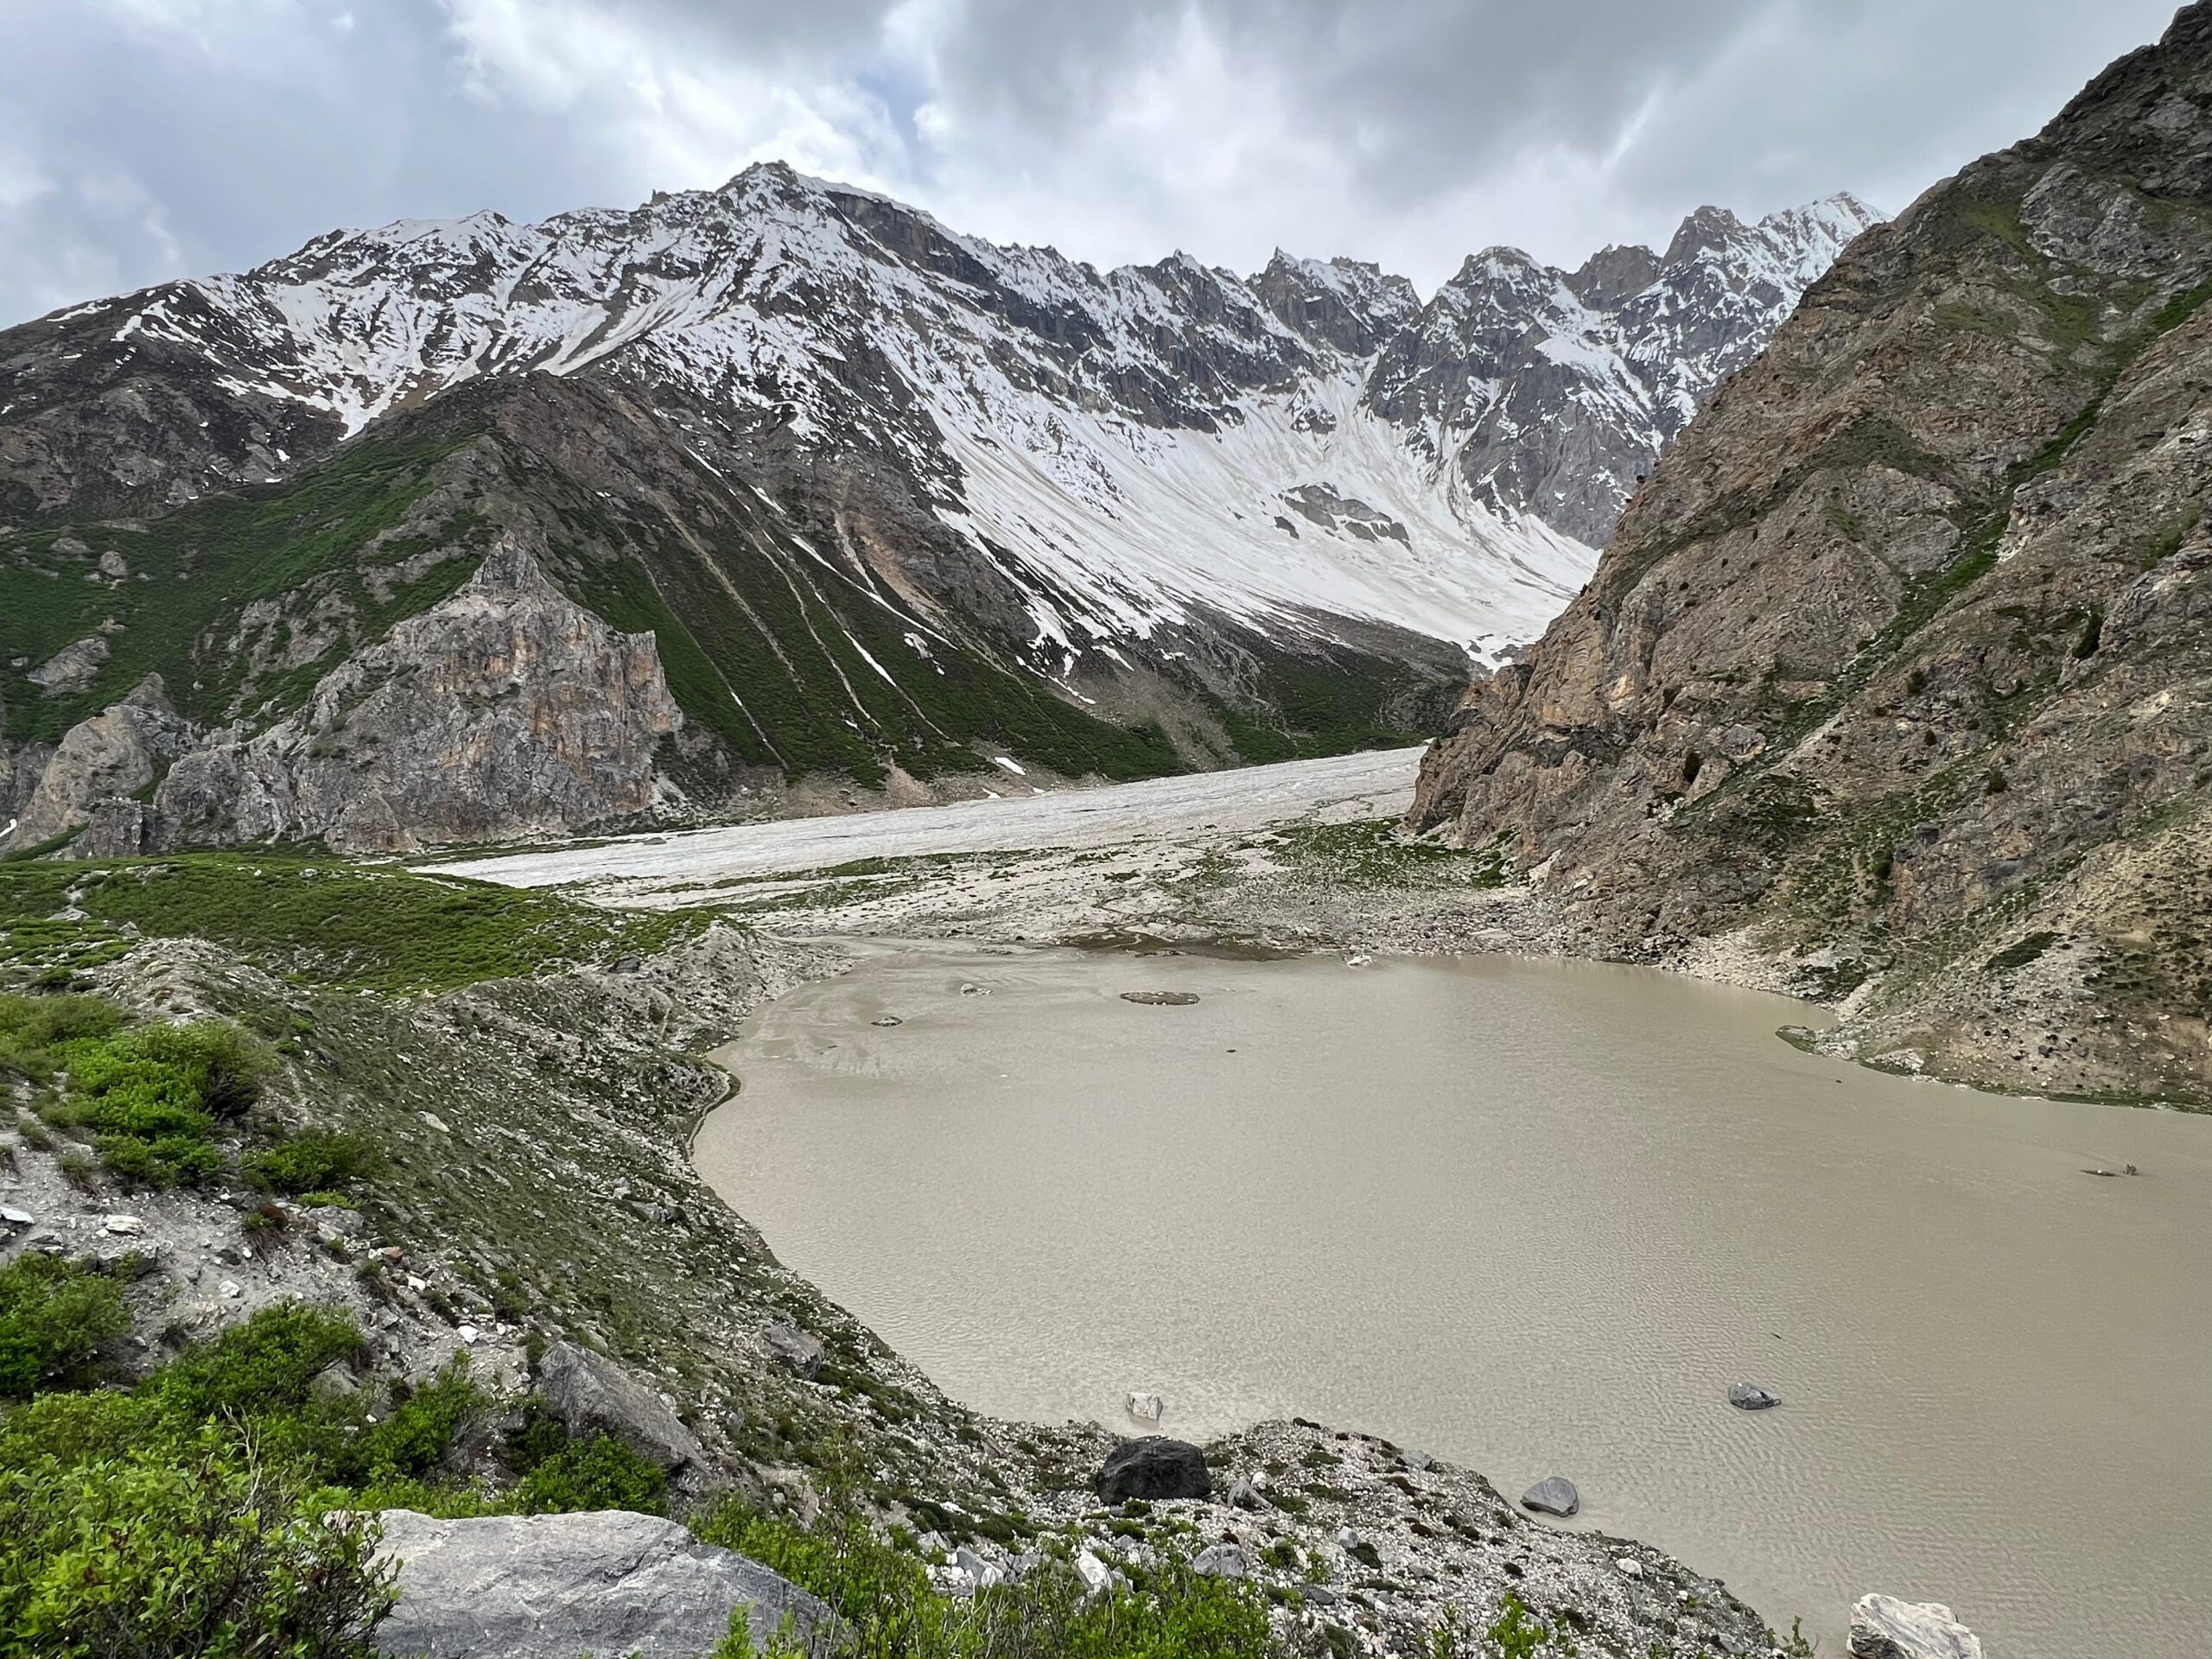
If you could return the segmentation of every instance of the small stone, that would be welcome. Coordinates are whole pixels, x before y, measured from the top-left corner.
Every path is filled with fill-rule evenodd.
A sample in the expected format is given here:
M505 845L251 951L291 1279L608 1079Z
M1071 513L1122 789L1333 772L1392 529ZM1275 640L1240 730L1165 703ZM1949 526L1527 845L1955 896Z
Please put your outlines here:
M1192 1569L1197 1574L1204 1577L1241 1580L1249 1577L1249 1566L1243 1550L1235 1543L1223 1542L1202 1550L1192 1561Z
M1554 1476L1538 1483L1523 1494L1521 1503L1526 1509L1561 1516L1571 1516L1578 1512L1580 1506L1579 1494L1573 1484L1563 1477Z
M1249 1479L1239 1478L1231 1484L1226 1499L1233 1507L1247 1510L1257 1510L1265 1506L1265 1500L1258 1488Z
M32 1214L10 1205L0 1205L0 1221L10 1226L26 1227L35 1224L35 1217Z
M103 1219L103 1230L111 1235L133 1236L143 1235L147 1225L141 1217L127 1214L109 1214Z
M979 1588L991 1588L1005 1581L1005 1571L996 1564L985 1560L971 1548L963 1546L955 1551L953 1564Z
M456 1334L462 1344L467 1345L473 1345L479 1340L481 1333L478 1326L472 1324L463 1324L458 1327Z
M1159 1394L1132 1391L1126 1397L1126 1408L1128 1414L1137 1419L1156 1422L1160 1421L1164 1412L1164 1403Z
M890 1028L900 1026L903 1022L899 1017L887 1014L871 1020L870 1024L874 1027L882 1028Z
M407 1276L405 1282L410 1291L418 1295L425 1293L429 1289L429 1282L421 1277L410 1274Z
M1433 1466L1434 1459L1429 1453L1417 1450L1406 1450L1402 1452L1402 1460L1410 1468L1418 1471L1427 1471Z
M1955 1619L1949 1606L1936 1603L1914 1604L1881 1594L1867 1594L1855 1603L1851 1618L1847 1649L1851 1659L1982 1659L1983 1649L1978 1638Z
M986 988L972 983L963 983L960 988L960 994L963 996L976 996L986 995L989 994Z
M1197 1004L1200 999L1196 993L1180 991L1129 991L1120 994L1122 1000L1146 1006L1188 1006Z
M1760 1386L1739 1382L1732 1385L1728 1392L1728 1401L1731 1405L1746 1411L1760 1411L1771 1408L1781 1403L1780 1396Z
M1642 1564L1633 1557L1622 1557L1616 1560L1615 1566L1623 1575L1631 1579L1640 1579L1643 1573Z
M223 1299L234 1300L242 1296L242 1289L235 1281L225 1280L219 1285L219 1294Z
M1102 1594L1110 1584L1110 1572L1094 1553L1086 1548L1077 1554L1074 1563L1075 1569L1085 1586L1086 1596Z

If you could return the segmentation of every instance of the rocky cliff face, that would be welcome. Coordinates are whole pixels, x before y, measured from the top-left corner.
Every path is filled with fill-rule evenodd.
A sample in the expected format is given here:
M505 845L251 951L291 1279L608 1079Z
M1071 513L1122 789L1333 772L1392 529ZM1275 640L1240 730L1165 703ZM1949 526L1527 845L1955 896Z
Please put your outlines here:
M1503 836L1605 952L1694 961L1726 938L1777 956L1796 986L1845 1001L1835 1047L1890 1065L2038 1090L2212 1097L2212 962L2200 923L2212 885L2204 814L2212 779L2212 545L2202 515L2212 467L2212 7L2184 8L2161 43L2113 64L2037 137L1977 162L1854 245L1765 349L1690 426L1630 503L1594 575L1525 664L1479 683L1426 760L1412 823L1476 842Z
M621 634L567 598L543 576L534 556L509 537L455 594L351 657L317 683L307 707L256 737L196 749L173 766L155 794L146 837L153 845L225 844L272 838L319 837L338 851L389 851L528 834L559 834L643 812L652 804L657 749L682 724L651 633Z

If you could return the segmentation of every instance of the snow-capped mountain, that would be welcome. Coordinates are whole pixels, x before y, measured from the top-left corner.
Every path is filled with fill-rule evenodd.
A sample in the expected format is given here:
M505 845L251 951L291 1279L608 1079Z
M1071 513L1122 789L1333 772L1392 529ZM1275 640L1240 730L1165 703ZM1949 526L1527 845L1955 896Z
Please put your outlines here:
M1273 627L1319 628L1343 616L1491 649L1530 639L1580 582L1633 482L1722 377L1749 358L1872 212L1845 196L1745 226L1718 208L1693 214L1663 254L1611 248L1569 275L1503 248L1475 255L1425 306L1408 283L1355 262L1276 258L1249 280L1178 254L1155 265L1102 272L1046 249L995 247L883 198L763 165L713 192L664 195L632 212L584 211L520 226L493 213L327 235L249 273L181 283L65 312L33 328L66 334L72 374L154 347L200 359L219 391L271 416L266 435L165 470L172 499L228 482L273 478L389 412L486 374L594 372L712 409L732 432L779 429L802 448L862 452L898 467L942 524L990 556L1027 593L1039 639L1077 650L1185 620L1199 602ZM7 397L22 418L64 353L12 353Z
M1871 213L1844 197L1746 226L1714 208L1691 216L1666 251L1610 248L1571 274L1492 248L1424 302L1408 282L1356 261L1275 257L1250 278L1176 256L1103 272L1047 249L995 246L882 197L762 165L722 187L522 226L493 213L331 233L258 269L92 302L0 334L0 587L21 580L25 638L5 639L8 739L42 743L131 694L230 742L308 717L315 681L452 591L496 544L534 605L540 577L605 624L653 633L679 715L676 769L694 797L838 772L893 790L1020 755L1052 772L1116 774L1338 747L1423 730L1464 687L1466 667L1531 641L1580 585L1634 481L1723 376L1751 357ZM257 757L222 774L259 780L194 797L191 820L284 826L304 766ZM300 728L286 754L328 753L334 738ZM404 788L370 816L405 821ZM640 773L594 798L637 799Z

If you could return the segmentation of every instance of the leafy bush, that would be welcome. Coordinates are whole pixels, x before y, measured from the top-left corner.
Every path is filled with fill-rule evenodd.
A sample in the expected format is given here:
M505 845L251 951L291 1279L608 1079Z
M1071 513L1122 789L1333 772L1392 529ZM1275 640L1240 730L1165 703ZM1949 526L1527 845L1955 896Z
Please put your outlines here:
M813 1529L804 1529L731 1499L692 1525L696 1535L756 1559L829 1601L849 1631L849 1647L863 1659L984 1659L994 1654L1039 1654L1070 1659L1261 1659L1271 1650L1265 1603L1252 1587L1242 1582L1198 1576L1180 1560L1137 1577L1130 1589L1092 1597L1066 1562L1047 1562L1016 1580L958 1600L931 1589L920 1561L876 1535L868 1521L843 1501L833 1502Z
M100 1344L130 1329L118 1282L99 1268L39 1255L26 1255L0 1268L0 1398L24 1398L42 1389L78 1386L92 1382Z
M286 1195L328 1194L340 1192L359 1177L368 1162L368 1148L357 1136L308 1132L250 1155L243 1162L248 1176L260 1185Z
M0 998L0 1065L42 1084L67 1071L67 1098L41 1108L50 1122L90 1132L102 1165L127 1182L160 1189L202 1182L219 1172L223 1160L212 1141L219 1122L242 1116L257 1096L270 1065L265 1049L240 1028L222 1020L123 1029L121 1011L92 997Z
M173 1359L147 1384L146 1394L166 1418L194 1424L213 1418L243 1421L299 1414L310 1404L312 1379L334 1363L358 1358L365 1344L352 1319L324 1309L295 1302L275 1305Z
M614 1437L600 1433L563 1446L530 1469L517 1492L520 1508L528 1513L553 1513L618 1509L664 1516L667 1511L665 1472Z
M168 1446L136 1446L120 1455L72 1463L48 1455L0 1472L0 1655L68 1659L171 1656L212 1659L368 1659L371 1631L392 1605L391 1568L372 1561L378 1535L368 1518L348 1511L323 1512L293 1478L211 1428L181 1456Z

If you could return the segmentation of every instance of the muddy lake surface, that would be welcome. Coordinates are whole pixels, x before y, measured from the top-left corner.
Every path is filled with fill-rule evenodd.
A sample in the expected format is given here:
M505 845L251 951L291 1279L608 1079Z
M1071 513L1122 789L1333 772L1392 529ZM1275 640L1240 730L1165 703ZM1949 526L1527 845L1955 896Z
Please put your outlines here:
M1165 1396L1161 1432L1193 1438L1293 1414L1378 1433L1484 1472L1508 1497L1556 1471L1581 1489L1580 1526L1649 1541L1728 1584L1785 1631L1794 1614L1836 1655L1850 1601L1868 1590L1948 1602L1997 1659L2197 1659L2212 1643L2212 1120L2163 1112L1999 1097L1841 1066L1776 1039L1802 1005L1649 970L1517 959L1249 962L934 945L884 949L766 1007L721 1055L743 1087L702 1129L699 1167L776 1251L964 1402L1007 1419L1092 1419L1140 1433L1121 1407L1132 1389ZM1759 1414L1726 1405L1733 1381L1772 1388L1785 1403ZM1195 992L1193 1006L1132 1004L1129 990Z

